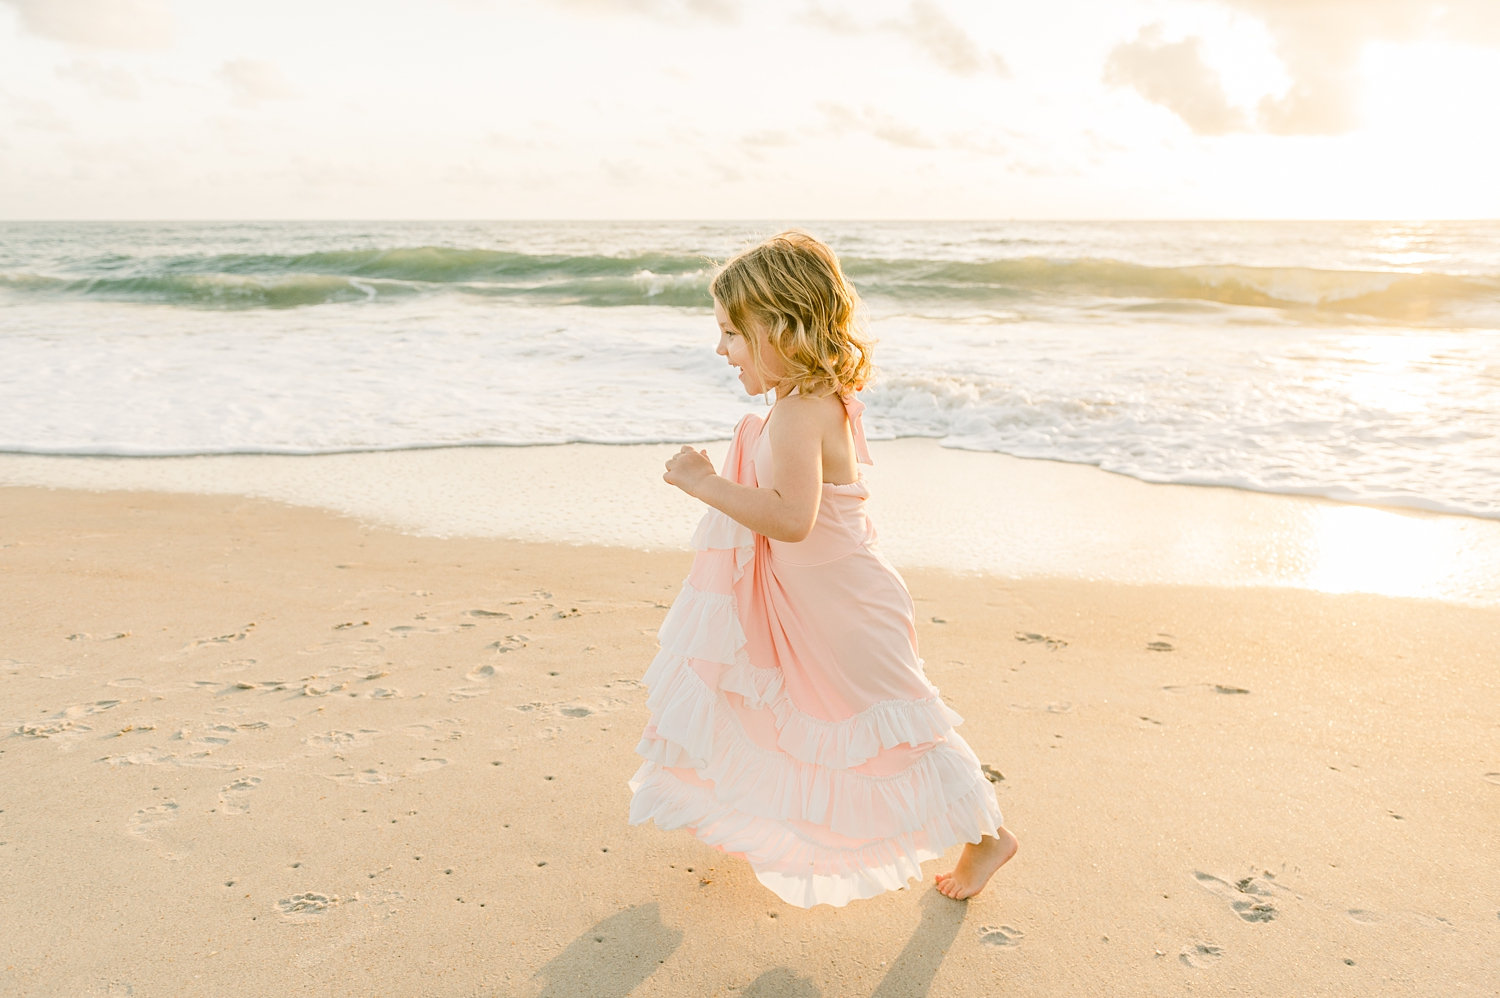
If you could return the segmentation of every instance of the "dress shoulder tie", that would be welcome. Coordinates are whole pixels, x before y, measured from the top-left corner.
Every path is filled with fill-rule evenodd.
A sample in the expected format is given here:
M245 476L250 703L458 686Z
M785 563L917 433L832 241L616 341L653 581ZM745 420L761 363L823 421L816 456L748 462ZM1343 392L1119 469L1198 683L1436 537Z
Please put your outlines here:
M857 461L862 464L873 465L873 460L870 455L861 417L865 407L864 403L852 394L842 398L852 435Z

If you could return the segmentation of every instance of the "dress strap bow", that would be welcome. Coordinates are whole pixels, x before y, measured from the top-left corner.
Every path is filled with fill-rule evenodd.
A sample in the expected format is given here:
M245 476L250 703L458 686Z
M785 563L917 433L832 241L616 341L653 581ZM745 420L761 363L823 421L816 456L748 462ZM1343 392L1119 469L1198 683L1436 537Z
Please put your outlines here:
M846 412L850 427L858 462L869 465L873 465L873 460L870 455L861 417L866 405L852 394L842 399Z

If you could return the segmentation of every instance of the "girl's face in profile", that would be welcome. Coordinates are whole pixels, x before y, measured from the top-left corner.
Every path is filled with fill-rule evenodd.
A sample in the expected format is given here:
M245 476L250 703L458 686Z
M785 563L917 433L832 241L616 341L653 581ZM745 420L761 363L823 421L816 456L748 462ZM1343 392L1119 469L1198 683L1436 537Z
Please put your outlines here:
M739 370L739 380L749 395L762 395L769 389L755 363L746 340L746 336L755 335L760 337L757 343L763 367L773 368L775 359L766 344L764 336L759 330L740 329L733 324L722 304L715 300L714 306L715 316L721 332L716 353L726 357L729 364Z

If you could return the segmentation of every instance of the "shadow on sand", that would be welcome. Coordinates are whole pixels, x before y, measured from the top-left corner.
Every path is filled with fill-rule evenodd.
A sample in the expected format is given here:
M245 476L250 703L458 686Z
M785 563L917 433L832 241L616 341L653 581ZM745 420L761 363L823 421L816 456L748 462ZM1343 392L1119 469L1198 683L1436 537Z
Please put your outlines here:
M537 976L546 979L546 986L538 998L623 998L648 978L681 943L683 932L664 926L656 903L634 906L602 920L574 940L565 950L542 967Z
M948 949L955 940L968 911L968 905L945 897L929 887L920 901L922 912L918 926L870 998L923 998L928 995L934 979Z
M955 940L969 908L930 890L921 901L922 914L917 928L872 994L870 998L923 998L929 994L935 977L947 951ZM791 968L779 967L765 972L748 985L742 993L742 998L820 998L820 992L811 980L800 976Z
M820 992L810 980L800 977L791 969L784 967L778 967L763 973L746 987L740 998L820 998Z
M651 976L682 942L683 933L662 923L657 903L633 906L595 924L537 972L546 985L537 998L623 998ZM924 998L929 994L935 977L967 914L967 906L930 891L921 899L922 914L918 925L870 998ZM744 988L741 998L821 998L817 985L790 967L777 967L763 973Z

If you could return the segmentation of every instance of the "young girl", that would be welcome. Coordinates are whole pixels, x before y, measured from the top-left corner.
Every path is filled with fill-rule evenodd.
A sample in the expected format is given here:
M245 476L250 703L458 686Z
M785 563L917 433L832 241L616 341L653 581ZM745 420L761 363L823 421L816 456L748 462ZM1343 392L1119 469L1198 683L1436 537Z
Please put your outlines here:
M719 347L749 394L776 393L769 416L748 415L738 424L721 474L716 474L705 452L684 446L666 465L665 480L710 506L695 533L693 566L659 633L661 648L645 675L651 717L637 750L646 760L632 779L631 823L652 819L663 828L687 827L712 846L747 858L762 883L792 905L839 904L907 886L920 865L961 841L967 843L954 871L936 876L937 889L955 900L975 895L1017 849L978 760L952 727L961 721L924 677L917 653L912 601L899 575L879 552L864 506L868 493L855 462L870 463L855 395L870 377L869 345L854 326L858 299L830 248L803 232L785 232L731 259L712 282Z

